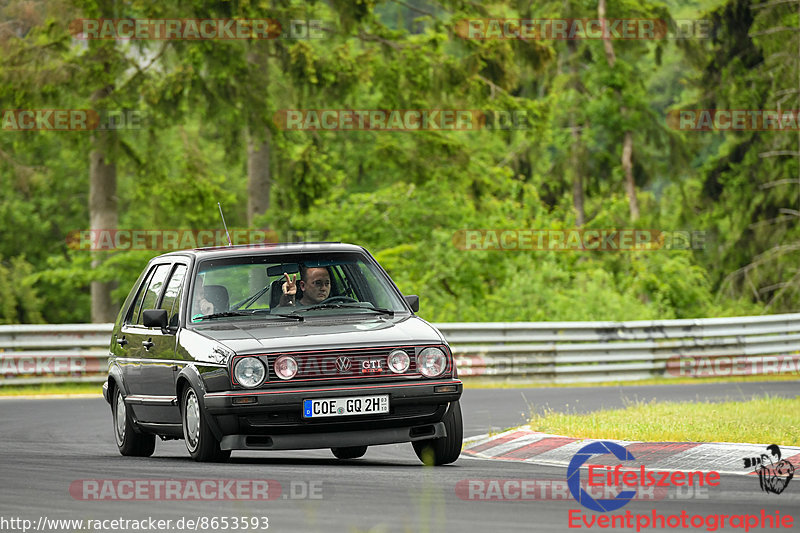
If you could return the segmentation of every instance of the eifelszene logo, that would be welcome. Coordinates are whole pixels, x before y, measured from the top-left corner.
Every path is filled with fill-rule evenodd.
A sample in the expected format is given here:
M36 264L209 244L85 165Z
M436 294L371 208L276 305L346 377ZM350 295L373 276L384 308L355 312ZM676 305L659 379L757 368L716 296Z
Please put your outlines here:
M782 460L782 455L778 445L773 444L766 447L769 454L763 454L759 457L749 457L743 459L744 464L744 468L755 468L755 472L758 473L761 489L768 493L781 494L785 489L793 477L794 471L794 466L786 460Z
M715 531L726 528L750 530L758 527L773 530L783 528L788 529L793 526L794 518L777 510L771 513L763 509L756 513L731 514L725 513L713 513L693 514L683 510L678 513L661 513L656 508L644 513L627 510L611 513L623 507L636 497L638 489L656 487L720 486L720 473L715 471L665 471L647 470L643 464L632 466L595 464L608 458L593 459L598 455L612 455L621 462L634 461L634 456L625 446L609 441L597 441L584 446L572 457L567 472L567 485L572 497L584 507L602 514L588 513L580 509L569 509L568 514L568 528L573 529L590 529L595 527L602 529L635 528L637 532L651 529L690 529L696 531ZM761 478L764 489L779 492L788 484L793 467L780 459L779 449L768 447L772 455L771 459L765 454L758 458L749 458L744 461L746 466L770 464L774 470L767 470L770 476ZM596 499L583 489L580 477L582 465L586 467L586 487L617 487L627 489L619 491L614 498Z
M668 487L719 486L720 474L714 471L705 472L699 471L661 471L647 470L644 465L630 467L619 464L612 466L588 464L587 486L592 487L620 487L634 490L621 490L614 498L602 499L595 499L581 486L580 469L589 459L597 455L612 455L622 462L635 461L632 453L620 444L609 441L597 441L584 446L572 457L567 472L567 484L573 498L586 508L603 513L620 509L636 497L638 487Z
M583 447L571 459L567 472L567 481L570 492L575 500L583 506L595 511L604 512L616 510L628 504L636 495L636 491L621 491L615 498L607 499L595 499L591 496L581 487L580 468L591 456L602 454L613 454L619 461L634 461L633 455L620 445L609 441L598 441Z

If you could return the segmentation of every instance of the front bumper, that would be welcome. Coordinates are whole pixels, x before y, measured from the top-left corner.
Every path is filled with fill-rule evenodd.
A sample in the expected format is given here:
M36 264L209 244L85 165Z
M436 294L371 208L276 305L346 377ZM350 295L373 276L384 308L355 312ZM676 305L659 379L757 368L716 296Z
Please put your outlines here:
M219 447L223 450L287 450L327 448L372 445L391 444L446 437L446 430L443 421L432 424L427 424L408 427L326 432L307 434L281 435L230 435L223 437Z
M306 449L385 444L444 437L446 433L442 420L451 403L460 399L464 385L458 380L447 379L372 385L351 385L346 387L288 388L264 390L215 392L204 394L205 410L223 449ZM389 394L390 413L303 419L301 410L305 399L344 397ZM236 406L232 401L246 397L257 403Z

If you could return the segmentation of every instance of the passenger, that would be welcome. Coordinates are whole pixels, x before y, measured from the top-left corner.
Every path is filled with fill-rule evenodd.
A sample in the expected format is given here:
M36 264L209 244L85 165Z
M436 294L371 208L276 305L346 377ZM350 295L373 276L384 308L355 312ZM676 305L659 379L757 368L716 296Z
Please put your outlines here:
M297 292L297 277L294 273L290 279L289 274L284 273L285 280L282 286L282 294L279 306L310 306L318 304L325 300L329 297L331 289L331 282L330 275L327 268L321 267L311 267L311 268L300 266L300 276L299 287L302 292L302 298L296 302L295 299Z

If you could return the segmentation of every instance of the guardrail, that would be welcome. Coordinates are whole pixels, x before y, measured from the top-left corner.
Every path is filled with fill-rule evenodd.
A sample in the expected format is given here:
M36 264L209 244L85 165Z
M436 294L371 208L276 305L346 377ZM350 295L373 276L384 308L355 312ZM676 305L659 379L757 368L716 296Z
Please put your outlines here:
M14 325L0 326L0 386L72 382L103 382L107 368L106 364L113 324L59 324L57 325Z
M437 324L453 348L460 377L479 377L484 380L535 381L560 383L646 379L654 377L701 377L800 372L800 314L718 318L614 322L471 323Z
M695 377L800 372L800 313L744 317L620 322L576 322L446 323L436 324L452 346L460 376L469 379L560 383L642 379L653 377ZM112 324L65 324L61 325L22 325L0 326L0 385L87 381L100 383L104 378Z

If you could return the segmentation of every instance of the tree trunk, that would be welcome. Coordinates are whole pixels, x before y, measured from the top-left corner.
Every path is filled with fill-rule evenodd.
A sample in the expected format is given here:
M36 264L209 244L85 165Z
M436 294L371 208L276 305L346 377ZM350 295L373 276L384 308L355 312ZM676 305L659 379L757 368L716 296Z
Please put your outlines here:
M117 139L116 132L110 131L95 131L91 137L91 145L89 175L90 184L89 199L90 229L97 235L104 231L117 229L118 222L116 184L116 167L114 158L115 146ZM118 310L111 300L111 292L116 286L116 282L91 281L91 321L97 323L114 322ZM93 259L92 268L98 267L101 263L101 259ZM93 96L92 100L97 101Z
M598 17L603 28L603 40L605 55L610 67L613 67L615 63L615 53L610 38L606 33L605 29L607 25L604 20L606 16L606 4L605 0L599 0L598 7Z
M632 164L633 142L631 130L625 130L624 135L621 163L625 176L625 188L629 201L629 208L631 219L635 221L640 217L638 202L633 175ZM603 35L604 48L607 61L610 67L613 68L616 60L612 42L604 30ZM606 15L606 0L599 0L598 7L598 18L602 21ZM623 120L627 112L626 107L621 106L620 110ZM617 90L617 95L620 100L622 96Z
M573 203L576 214L576 222L579 227L585 224L584 192L583 187L582 172L581 174L579 151L581 142L577 127L574 123L573 116L570 119L570 127L573 139L573 143L570 156L572 171L572 187Z
M90 138L89 169L89 207L90 229L97 235L104 231L116 230L118 225L118 210L116 160L118 152L118 140L117 131L109 130L94 130ZM90 286L91 300L91 320L95 323L114 322L118 311L111 298L111 292L117 285L116 281L92 281ZM94 50L94 54L105 75L101 80L113 79L109 75L113 68L115 59L108 43L89 44ZM99 112L106 108L105 101L114 90L113 82L101 81L102 85L92 92L90 99L92 109ZM98 1L99 15L109 17L114 13L113 1ZM92 262L92 268L96 269L102 263L102 259L96 256Z
M581 156L581 135L575 119L575 111L570 111L569 124L573 143L570 150L570 165L572 172L572 188L573 204L576 214L576 223L579 227L585 224L584 194L580 154ZM575 68L574 57L577 47L574 41L567 41L568 47L570 51L570 56L568 60L570 64L570 72L574 89L576 94L581 93L577 69Z
M248 143L247 163L248 183L248 206L247 215L248 225L252 227L254 218L259 215L264 214L269 209L270 201L271 179L270 163L271 157L271 141L269 129L265 128L265 136L263 140L250 136Z
M252 228L255 217L264 213L269 209L270 199L271 180L270 163L271 155L270 132L266 127L263 141L253 137L248 131L247 165L248 185L248 197L247 216L248 226ZM249 279L250 293L258 292L269 280L255 269L251 271ZM269 234L267 240L272 238Z
M633 140L631 131L626 131L625 133L622 154L622 165L625 176L625 186L629 201L629 209L632 220L637 220L640 214L633 173L632 163Z
M247 159L248 193L247 219L248 225L252 228L255 217L266 213L270 206L271 176L271 132L265 125L250 125L247 130ZM269 62L269 43L263 42L255 42L250 45L247 54L247 59L255 73L259 73L261 77L259 81L265 89L269 87L270 81ZM265 95L269 100L268 91Z

